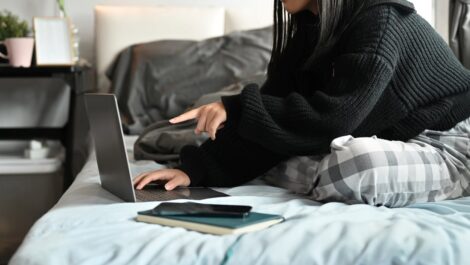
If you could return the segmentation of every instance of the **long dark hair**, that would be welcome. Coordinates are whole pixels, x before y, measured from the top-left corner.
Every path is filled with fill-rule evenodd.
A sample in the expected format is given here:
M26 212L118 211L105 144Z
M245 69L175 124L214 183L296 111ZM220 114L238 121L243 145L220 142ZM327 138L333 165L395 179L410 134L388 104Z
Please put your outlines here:
M306 61L305 66L311 65L314 61L316 66L321 66L323 61L327 60L343 33L347 28L355 16L357 16L362 8L364 0L318 0L319 8L319 33L317 45L310 56ZM275 75L279 65L282 64L282 58L286 49L296 32L298 19L296 14L289 14L284 8L281 0L274 0L274 22L273 47L272 54L268 69L268 76Z

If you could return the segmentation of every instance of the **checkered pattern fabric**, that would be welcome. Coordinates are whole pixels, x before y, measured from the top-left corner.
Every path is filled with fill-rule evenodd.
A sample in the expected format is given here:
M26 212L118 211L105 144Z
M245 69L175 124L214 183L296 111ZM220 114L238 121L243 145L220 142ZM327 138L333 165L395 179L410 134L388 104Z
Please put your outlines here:
M376 137L364 138L354 138L350 136L345 136L334 139L331 144L331 153L323 156L304 157L294 157L270 170L265 176L266 182L309 196L314 200L326 202L333 201L339 201L352 204L363 203L379 206L396 207L401 207L412 203L434 201L457 198L463 196L470 196L470 117L446 132L427 130L407 142L382 140Z

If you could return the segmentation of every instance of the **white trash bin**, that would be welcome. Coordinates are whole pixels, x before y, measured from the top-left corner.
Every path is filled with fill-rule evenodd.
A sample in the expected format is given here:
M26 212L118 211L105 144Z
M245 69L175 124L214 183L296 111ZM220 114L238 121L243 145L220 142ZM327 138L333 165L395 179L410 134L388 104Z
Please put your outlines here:
M62 194L63 190L63 149L58 143L52 144L51 153L45 158L30 159L24 157L24 151L28 144L27 142L20 143L18 142L12 143L0 142L0 264L7 263L22 241L25 235L36 220L49 210L58 200Z

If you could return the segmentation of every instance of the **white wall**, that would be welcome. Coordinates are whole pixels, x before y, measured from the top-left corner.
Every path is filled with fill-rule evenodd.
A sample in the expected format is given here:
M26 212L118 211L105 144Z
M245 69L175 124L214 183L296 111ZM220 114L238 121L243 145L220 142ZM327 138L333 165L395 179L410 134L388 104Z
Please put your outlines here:
M435 27L436 29L446 41L447 43L449 40L449 8L450 4L449 0L435 0L435 10L436 8L435 17Z
M424 18L433 26L435 26L435 12L434 5L436 0L410 0L415 6L415 7L420 15Z
M165 5L179 5L204 6L222 6L228 8L234 8L238 9L237 14L259 17L271 16L272 12L272 0L178 0L65 0L66 9L73 22L79 30L81 56L92 62L94 57L94 6L99 5L156 5L160 4ZM27 21L31 22L33 16L51 16L58 15L58 11L55 0L0 0L0 10L6 9L11 11Z
M269 4L272 0L192 0L88 0L72 1L66 1L66 9L74 22L80 31L81 43L81 52L83 56L89 60L93 57L94 51L93 47L94 37L94 6L97 5L153 5L157 4L170 5L188 5L188 3L192 6L222 6L228 8L234 8L241 9L244 14L251 16L264 16L271 15L272 11L267 9L263 12L262 7L265 5L270 6ZM256 4L253 2L259 2Z
M162 4L183 5L189 3L192 5L205 6L212 5L223 6L242 9L244 13L255 16L271 14L271 10L263 10L263 6L269 6L272 0L66 0L66 9L74 22L80 31L80 38L81 56L92 62L93 62L94 54L93 44L94 40L94 29L93 31L94 16L93 9L95 5L102 4L122 5L131 4L140 4L144 5L155 4ZM0 9L8 9L21 17L31 22L32 16L50 16L58 14L55 0L0 0ZM448 34L444 19L442 19L443 14L442 8L437 9L439 17L436 18L433 7L436 1L441 2L436 5L440 8L443 2L448 2L448 0L411 0L415 5L419 13L430 22L431 25L436 26L444 37ZM258 8L253 8L253 1L259 1ZM247 9L247 3L251 3Z
M55 0L0 0L0 11L5 9L10 11L31 23L33 16L50 16L55 14Z

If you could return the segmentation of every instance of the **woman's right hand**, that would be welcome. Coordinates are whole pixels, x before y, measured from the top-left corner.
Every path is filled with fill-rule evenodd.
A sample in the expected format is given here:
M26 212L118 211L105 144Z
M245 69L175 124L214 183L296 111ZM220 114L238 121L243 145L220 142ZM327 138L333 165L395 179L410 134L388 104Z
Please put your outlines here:
M197 119L197 125L195 131L196 134L199 134L203 132L207 132L212 140L215 140L217 130L223 127L223 123L227 120L227 113L224 106L222 102L214 102L189 111L169 120L170 123L174 124L193 119Z
M167 190L172 190L177 187L182 186L190 186L190 179L188 175L184 172L178 169L162 169L154 171L143 173L137 176L134 180L134 184L135 188L139 190L143 188L148 184L153 181L161 180L166 181L165 188Z

